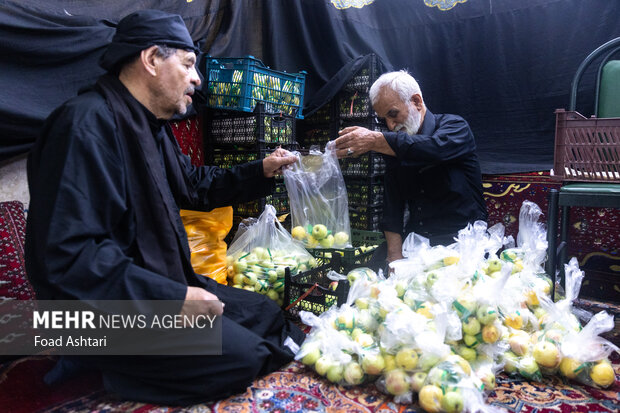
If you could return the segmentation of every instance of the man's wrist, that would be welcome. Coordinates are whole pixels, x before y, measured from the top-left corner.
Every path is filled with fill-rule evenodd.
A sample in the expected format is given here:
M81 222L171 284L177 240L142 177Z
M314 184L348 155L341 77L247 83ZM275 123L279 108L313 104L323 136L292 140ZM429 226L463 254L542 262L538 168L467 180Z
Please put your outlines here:
M382 140L386 140L385 139L382 133L378 131L374 131L373 134L373 142L371 150L376 151L374 152L379 152L378 148L379 149L380 149L382 144Z

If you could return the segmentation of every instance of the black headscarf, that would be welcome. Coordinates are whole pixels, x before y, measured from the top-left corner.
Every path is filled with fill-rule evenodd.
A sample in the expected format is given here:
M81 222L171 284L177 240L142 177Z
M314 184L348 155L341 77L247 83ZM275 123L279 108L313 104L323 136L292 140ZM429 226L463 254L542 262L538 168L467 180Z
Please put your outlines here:
M137 55L143 50L155 45L163 45L179 49L191 50L198 54L200 49L196 48L181 16L171 14L158 10L140 10L121 19L117 26L116 32L111 42L99 61L100 66L110 72L116 71L122 63Z

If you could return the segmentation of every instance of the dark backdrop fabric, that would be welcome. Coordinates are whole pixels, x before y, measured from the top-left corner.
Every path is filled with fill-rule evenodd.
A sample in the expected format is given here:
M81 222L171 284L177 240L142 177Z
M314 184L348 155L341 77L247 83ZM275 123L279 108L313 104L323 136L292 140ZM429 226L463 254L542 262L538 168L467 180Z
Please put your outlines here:
M194 39L206 53L218 57L253 55L272 68L289 72L308 71L305 103L307 114L332 97L366 54L377 53L387 70L408 69L420 83L426 103L432 112L460 114L469 122L476 137L483 173L503 173L550 169L552 164L555 120L554 109L568 107L571 80L582 60L598 46L620 35L620 0L466 0L462 4L452 0L243 0L144 1L22 0L19 4L6 0L0 2L0 160L28 150L42 121L53 108L102 73L96 62L113 33L113 25L123 16L138 9L157 8L183 15ZM592 66L585 74L579 89L577 109L586 115L592 114L596 67ZM363 7L335 8L351 3L371 3Z
M156 8L181 15L190 29L194 42L204 45L213 40L229 0L194 0L190 2L170 0L144 0L137 2L122 0L95 1L91 0L26 0L12 1L0 0L0 161L28 151L35 139L44 120L54 108L77 93L82 87L93 84L104 71L98 65L98 59L113 36L116 23L124 16L139 9Z
M547 170L552 167L555 120L554 109L568 107L571 80L583 59L598 46L620 35L620 0L467 0L463 3L449 0L379 0L371 1L287 0L270 0L253 11L238 4L233 13L246 19L253 19L262 33L262 47L245 45L239 41L245 29L231 27L225 38L218 38L210 52L216 56L253 54L273 68L294 72L304 69L308 72L305 98L306 114L328 100L342 83L341 68L363 55L376 52L388 70L408 69L420 83L427 106L434 112L459 114L469 122L475 134L484 174ZM588 116L592 113L596 66L592 66L584 75L579 89L577 109ZM360 8L337 9L333 4L372 3ZM426 4L455 6L446 11ZM260 12L262 25L255 21Z

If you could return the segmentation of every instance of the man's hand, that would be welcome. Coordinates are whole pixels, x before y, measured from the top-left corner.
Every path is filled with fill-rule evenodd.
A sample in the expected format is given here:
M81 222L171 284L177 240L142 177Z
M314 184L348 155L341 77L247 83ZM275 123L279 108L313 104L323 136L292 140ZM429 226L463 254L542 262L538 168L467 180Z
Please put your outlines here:
M279 147L269 156L263 159L263 166L264 176L268 178L273 177L282 173L282 167L293 163L297 161L297 157L293 155L288 151Z
M385 139L382 133L377 131L372 131L366 128L357 126L343 128L339 133L340 137L335 140L338 158L353 157L357 157L369 151L374 151L394 156L395 154Z
M384 232L387 244L387 261L391 263L392 262L404 258L402 254L402 236L397 233L386 231Z
M204 314L220 316L223 314L223 310L224 304L220 302L217 296L199 287L188 286L184 304L181 310L181 315L186 316L199 315Z

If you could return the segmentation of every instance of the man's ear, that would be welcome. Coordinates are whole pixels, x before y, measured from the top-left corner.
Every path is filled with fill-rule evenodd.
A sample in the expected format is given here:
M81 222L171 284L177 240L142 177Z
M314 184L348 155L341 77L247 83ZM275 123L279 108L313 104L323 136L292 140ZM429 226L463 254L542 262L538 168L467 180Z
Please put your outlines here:
M410 99L412 103L416 108L419 111L421 111L424 106L423 100L421 95L416 93L417 94L412 95L411 99Z
M152 46L147 49L142 50L140 56L140 60L144 68L147 72L153 76L157 76L157 67L160 59L156 52L158 46Z

